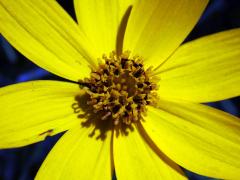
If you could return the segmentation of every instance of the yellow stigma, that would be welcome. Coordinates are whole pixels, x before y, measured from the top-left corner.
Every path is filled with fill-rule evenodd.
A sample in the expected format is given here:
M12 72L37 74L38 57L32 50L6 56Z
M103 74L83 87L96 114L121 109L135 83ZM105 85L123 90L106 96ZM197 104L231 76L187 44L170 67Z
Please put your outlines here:
M96 70L92 70L90 78L86 78L82 81L80 81L80 84L83 85L88 95L88 99L87 104L93 107L93 112L98 114L101 118L101 120L110 120L116 125L123 123L129 125L133 122L138 121L142 119L142 115L146 112L146 106L154 103L156 99L156 85L153 81L151 74L152 72L151 68L144 70L143 62L141 58L136 56L131 58L130 59L129 52L124 52L121 56L117 56L113 51L109 56L103 55L102 59L104 60L104 63L100 64Z

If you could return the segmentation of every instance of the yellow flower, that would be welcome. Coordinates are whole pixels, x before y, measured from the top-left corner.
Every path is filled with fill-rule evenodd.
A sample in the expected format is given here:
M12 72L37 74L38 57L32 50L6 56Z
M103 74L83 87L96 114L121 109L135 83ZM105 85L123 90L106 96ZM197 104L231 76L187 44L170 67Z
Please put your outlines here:
M181 44L198 20L207 4L207 0L135 0L74 0L75 9L78 23L77 25L54 0L0 0L0 32L17 50L41 67L72 82L46 81L34 81L3 87L0 91L0 148L19 147L44 140L46 136L51 136L68 129L49 154L38 172L36 179L111 179L114 169L118 180L133 179L186 179L179 165L196 173L217 178L240 179L240 120L235 117L199 103L221 100L240 95L240 29L234 29L207 36L182 45ZM112 80L110 86L104 85L106 79ZM125 67L123 60L130 63ZM114 65L104 64L104 59L109 63Z

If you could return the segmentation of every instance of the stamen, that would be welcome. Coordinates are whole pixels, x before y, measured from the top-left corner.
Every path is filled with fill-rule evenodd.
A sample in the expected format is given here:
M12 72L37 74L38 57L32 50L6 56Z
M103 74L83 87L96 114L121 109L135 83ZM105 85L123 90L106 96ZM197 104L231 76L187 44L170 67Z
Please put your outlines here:
M118 125L123 122L126 125L130 125L130 124L141 120L143 115L146 113L146 105L151 105L155 103L157 98L156 93L157 85L156 81L152 75L152 69L151 67L146 70L144 69L143 60L138 56L130 58L130 52L124 52L121 56L117 56L115 52L112 52L109 56L103 55L102 58L106 63L100 63L98 69L92 70L91 74L89 78L84 79L84 81L80 81L80 84L83 85L85 90L89 97L88 98L87 104L92 106L94 110L93 111L102 115L101 120L112 120L114 125Z

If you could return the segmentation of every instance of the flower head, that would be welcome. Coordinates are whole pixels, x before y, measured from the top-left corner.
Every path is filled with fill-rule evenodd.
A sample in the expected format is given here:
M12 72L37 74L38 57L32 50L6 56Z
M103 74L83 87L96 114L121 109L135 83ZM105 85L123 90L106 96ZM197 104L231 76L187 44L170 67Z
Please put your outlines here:
M88 0L74 0L78 24L72 20L56 1L42 0L37 2L32 0L0 0L0 32L17 50L38 65L55 74L74 82L46 81L34 81L8 86L0 89L1 120L0 125L0 148L18 147L37 142L63 131L68 130L50 152L35 178L40 179L111 179L114 169L118 179L187 179L179 166L204 175L218 178L239 179L240 159L240 123L239 119L216 109L200 104L238 96L240 92L240 64L238 59L240 55L240 29L234 29L207 36L181 45L198 20L207 4L208 0L168 0L130 0L122 1L104 0L100 1Z

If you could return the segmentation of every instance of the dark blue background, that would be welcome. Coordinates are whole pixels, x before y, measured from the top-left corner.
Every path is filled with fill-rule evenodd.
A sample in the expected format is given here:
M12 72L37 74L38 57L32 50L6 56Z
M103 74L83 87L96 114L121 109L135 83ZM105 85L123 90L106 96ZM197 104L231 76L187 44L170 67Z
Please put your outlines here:
M38 143L21 148L5 150L0 150L0 180L16 180L14 179L24 180L33 179L36 173L47 154L61 135L62 134L56 136L47 138L46 141ZM8 43L4 38L0 36L0 87L7 85L20 82L32 80L43 79L61 80L61 78L57 77L38 67L25 58L13 48ZM240 27L240 0L212 0L209 5L198 24L197 25L186 40L187 41L209 34L233 28ZM227 100L208 104L233 114L239 117L240 113L240 97ZM59 0L59 3L68 11L71 16L75 19L74 11L72 2L65 0ZM191 180L209 179L190 172L185 171Z

